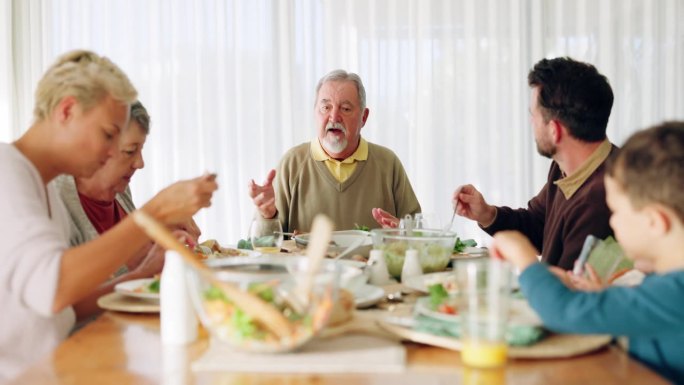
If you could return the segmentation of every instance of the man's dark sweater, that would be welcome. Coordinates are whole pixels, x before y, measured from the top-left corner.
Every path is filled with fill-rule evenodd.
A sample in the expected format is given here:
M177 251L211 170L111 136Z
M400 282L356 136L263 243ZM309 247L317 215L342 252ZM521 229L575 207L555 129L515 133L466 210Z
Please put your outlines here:
M568 199L555 182L564 177L556 161L551 164L547 182L538 195L528 201L528 209L514 209L507 207L497 207L497 214L494 222L484 230L490 234L503 230L518 230L525 234L535 246L541 251L542 261L566 270L571 270L582 248L585 238L590 234L602 239L613 234L609 225L610 211L606 205L604 183L605 159L586 179ZM616 156L617 148L612 144L609 157Z

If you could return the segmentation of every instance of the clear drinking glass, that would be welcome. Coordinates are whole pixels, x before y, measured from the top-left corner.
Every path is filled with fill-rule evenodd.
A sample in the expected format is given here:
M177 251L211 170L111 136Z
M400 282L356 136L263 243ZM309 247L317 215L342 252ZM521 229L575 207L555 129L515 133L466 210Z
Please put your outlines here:
M257 217L252 221L249 232L249 238L254 250L264 253L276 253L280 251L284 238L281 224L277 218L267 219Z
M507 345L505 337L508 318L511 272L510 264L504 261L490 258L459 261L455 267L457 271L457 282L462 291L460 308L460 316L462 347L461 356L463 363L471 367L482 368L495 368L504 366L507 358Z

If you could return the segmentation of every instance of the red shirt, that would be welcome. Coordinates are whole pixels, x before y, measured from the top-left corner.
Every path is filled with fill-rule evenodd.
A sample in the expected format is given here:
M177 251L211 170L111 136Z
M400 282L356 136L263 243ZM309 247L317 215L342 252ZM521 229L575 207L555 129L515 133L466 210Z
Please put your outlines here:
M110 201L98 201L85 196L79 193L79 198L82 206L87 216L92 224L98 232L100 234L108 230L124 218L127 214L121 206L116 200Z

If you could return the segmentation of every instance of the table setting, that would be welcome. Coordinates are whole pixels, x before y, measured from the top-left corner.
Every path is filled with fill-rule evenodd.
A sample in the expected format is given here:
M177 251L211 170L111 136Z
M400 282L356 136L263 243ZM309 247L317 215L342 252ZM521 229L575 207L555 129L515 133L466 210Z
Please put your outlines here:
M487 250L459 240L455 233L444 230L414 229L375 230L368 232L357 230L333 232L330 225L327 230L296 236L292 240L278 241L278 251L209 259L195 259L188 271L190 295L200 322L210 337L209 348L193 362L192 368L197 371L306 372L344 373L349 372L401 372L406 366L405 342L423 344L468 354L463 338L469 333L466 320L468 306L465 280L458 272L470 264L480 269L474 276L481 277L497 270L499 308L492 321L498 326L485 326L487 337L496 337L498 349L476 352L469 364L476 367L504 366L508 359L543 359L575 356L599 349L612 341L609 336L578 336L560 335L548 332L521 294L511 289L514 275L509 268L490 266ZM154 280L139 280L121 283L110 296L125 297L130 306L118 307L107 303L107 295L101 298L105 308L116 311L159 312L158 293L148 291ZM253 312L265 312L259 316L245 313L230 296L235 290L247 298ZM414 257L420 273L407 275L404 263ZM470 323L472 328L491 321L479 314L491 310L476 310L478 319ZM317 273L310 272L309 264L318 264ZM327 276L325 271L336 271L337 277ZM271 323L275 320L280 324L278 333ZM441 290L441 297L435 293L437 287Z
M448 262L443 271L427 272L395 278L390 275L385 251L381 244L373 244L364 260L322 258L318 260L321 275L312 274L308 262L309 252L291 239L282 242L277 253L207 258L177 248L176 244L166 244L165 249L174 250L176 261L185 261L182 253L193 261L181 263L185 270L184 278L197 275L196 283L184 279L190 308L195 323L185 321L193 333L183 333L193 338L172 342L164 335L170 324L158 299L131 294L149 289L151 280L125 284L116 291L100 298L100 306L113 296L124 298L122 307L108 305L104 314L77 332L49 357L37 364L16 380L13 384L90 384L93 380L91 367L97 371L97 382L106 384L191 383L281 383L285 381L306 384L367 383L404 383L583 384L597 381L608 384L641 383L664 383L658 376L611 343L610 336L584 336L555 334L544 329L515 288L514 273L499 300L501 306L475 313L475 326L462 325L470 310L467 300L469 290L459 273L468 263L489 261L485 252L468 249L447 253ZM505 342L504 349L471 349L470 358L464 351L466 340L478 330L486 330L477 337L495 343ZM514 328L542 331L540 335L529 335L526 345L509 339L504 331L510 328L496 326L502 318ZM246 307L259 320L256 328L243 317L226 317L225 308ZM278 349L265 350L253 343L264 335L278 342ZM318 243L324 255L335 237L331 230L330 239ZM373 300L362 301L367 287L374 288ZM287 307L302 310L303 318L294 317ZM336 280L326 280L326 270L338 275ZM262 304L271 308L265 315L258 309ZM445 301L432 303L433 292ZM302 333L299 325L307 325L311 333ZM326 301L331 299L335 306L325 310ZM200 309L218 307L216 314ZM83 366L83 356L89 356L87 368ZM238 330L247 340L235 339ZM369 232L359 247L373 237ZM420 253L414 257L420 268ZM277 316L280 327L271 323Z

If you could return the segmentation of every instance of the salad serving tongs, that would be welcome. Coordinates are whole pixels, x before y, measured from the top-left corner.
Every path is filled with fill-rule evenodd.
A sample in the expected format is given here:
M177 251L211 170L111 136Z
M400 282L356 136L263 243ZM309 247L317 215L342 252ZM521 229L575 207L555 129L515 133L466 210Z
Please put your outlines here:
M305 275L299 278L293 291L289 292L281 292L280 294L284 296L289 303L296 312L302 314L309 305L309 301L315 278L320 269L320 266L325 256L332 235L333 227L333 223L325 215L319 214L314 218L306 252L307 258L307 269Z
M198 260L195 254L178 241L167 228L141 210L136 210L131 214L135 222L157 243L166 249L178 252L186 263L196 270L201 276L211 282L218 288L238 307L248 315L259 322L281 339L290 339L294 332L291 324L285 316L275 308L256 295L239 289L229 283L218 280L212 273L210 269Z

